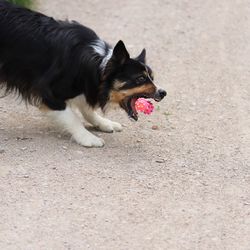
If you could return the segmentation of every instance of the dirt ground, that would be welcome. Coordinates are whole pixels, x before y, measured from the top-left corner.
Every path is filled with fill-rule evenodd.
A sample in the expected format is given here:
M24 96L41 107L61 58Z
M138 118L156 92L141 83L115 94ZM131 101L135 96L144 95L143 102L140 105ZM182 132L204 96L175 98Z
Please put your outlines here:
M0 100L0 249L44 250L79 249L136 249L201 250L205 249L222 250L250 250L250 63L250 1L244 0L199 1L131 0L127 1L75 0L71 1L61 0L39 0L37 9L55 17L73 19L93 28L103 38L114 45L120 38L126 43L131 55L136 56L144 46L147 50L148 62L155 71L156 83L168 90L168 96L161 104L156 104L156 111L150 116L141 115L137 123L130 121L122 111L111 112L107 116L123 124L124 129L122 133L109 134L93 132L105 139L106 145L100 149L87 149L73 143L67 134L62 136L59 130L53 126L34 108L28 107L11 97ZM155 131L151 126L159 126Z

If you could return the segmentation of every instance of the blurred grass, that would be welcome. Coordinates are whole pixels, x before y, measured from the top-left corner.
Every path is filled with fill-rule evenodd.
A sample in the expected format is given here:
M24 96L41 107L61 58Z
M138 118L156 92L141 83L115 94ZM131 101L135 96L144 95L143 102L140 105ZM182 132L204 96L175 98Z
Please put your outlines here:
M8 0L9 2L23 6L27 7L31 7L32 5L32 0Z

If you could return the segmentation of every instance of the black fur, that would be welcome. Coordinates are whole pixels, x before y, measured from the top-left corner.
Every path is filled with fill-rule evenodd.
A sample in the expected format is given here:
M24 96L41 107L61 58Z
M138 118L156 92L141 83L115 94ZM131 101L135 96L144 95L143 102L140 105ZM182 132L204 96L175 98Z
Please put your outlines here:
M88 28L75 22L57 21L40 13L28 10L24 8L13 5L5 1L0 0L0 79L2 86L6 87L6 94L14 90L20 93L26 101L34 104L42 102L52 109L57 110L63 110L65 107L65 100L84 93L89 104L93 106L97 105L99 96L99 86L101 78L100 65L102 57L94 54L93 50L89 45L98 38L95 32Z

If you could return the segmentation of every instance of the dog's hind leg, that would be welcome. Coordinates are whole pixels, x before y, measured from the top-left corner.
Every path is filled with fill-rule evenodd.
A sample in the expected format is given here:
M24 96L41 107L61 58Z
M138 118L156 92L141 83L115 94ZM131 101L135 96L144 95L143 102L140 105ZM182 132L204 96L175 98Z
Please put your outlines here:
M80 111L85 119L101 131L110 133L115 131L119 132L122 131L122 127L119 123L111 121L99 115L93 108L88 105L84 96L82 95L73 99L71 103L77 107Z
M52 110L46 107L45 108L43 107L39 109L44 112L45 112L47 116L51 119L63 129L70 133L75 141L79 144L86 147L100 147L104 146L104 141L100 138L97 137L87 130L83 125L80 119L72 110L69 106L66 106L65 110L58 111Z

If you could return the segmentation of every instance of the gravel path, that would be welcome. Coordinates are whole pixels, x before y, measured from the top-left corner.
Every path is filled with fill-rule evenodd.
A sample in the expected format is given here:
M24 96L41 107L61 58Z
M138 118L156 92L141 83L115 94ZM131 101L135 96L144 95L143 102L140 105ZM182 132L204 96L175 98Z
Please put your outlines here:
M243 250L250 250L250 76L250 2L246 0L173 1L157 0L148 1L138 0L131 1L93 0L56 1L40 0L37 7L42 11L58 18L74 19L95 29L100 36L113 44L122 38L133 56L137 55L144 46L147 50L148 62L155 71L157 83L167 89L168 96L151 116L141 116L138 123L131 123L123 112L111 112L108 116L124 124L124 131L113 135L96 132L106 140L106 146L101 149L85 149L71 142L68 135L61 135L35 108L29 107L10 97L0 100L0 249L36 250L87 249L138 249ZM151 126L159 126L155 131Z

